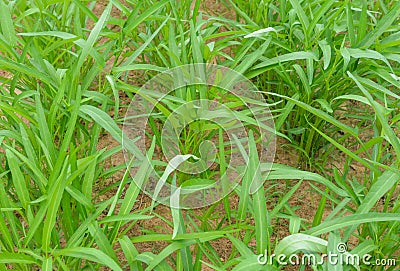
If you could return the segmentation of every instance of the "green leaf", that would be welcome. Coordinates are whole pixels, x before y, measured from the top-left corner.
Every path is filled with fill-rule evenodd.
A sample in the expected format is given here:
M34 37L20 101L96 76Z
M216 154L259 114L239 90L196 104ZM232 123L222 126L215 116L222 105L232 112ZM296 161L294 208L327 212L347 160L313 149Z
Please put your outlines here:
M222 237L226 234L232 233L240 231L239 229L236 229L232 230L218 231L200 232L196 232L180 234L177 234L175 238L173 240L171 234L151 234L135 236L136 237L131 238L132 243L137 243L153 241L167 241L188 240L192 240L197 239L201 241L199 242L204 242L208 240L210 240L217 239Z
M283 254L287 256L294 254L300 251L305 252L305 251L319 253L326 253L327 249L328 242L320 238L305 234L299 233L297 234L289 235L281 240L278 244L275 249L274 254L278 255Z
M365 223L379 222L400 221L400 216L397 214L385 213L369 212L371 213L355 214L346 216L327 221L325 221L319 225L308 230L305 233L315 236L341 229L349 226L353 227ZM346 238L343 239L346 240Z
M250 270L254 271L269 270L273 271L278 270L280 270L275 267L267 264L268 265L263 265L258 262L258 256L253 254L252 256L244 258L239 258L240 260L239 264L238 264L231 270L234 271L246 271Z
M257 65L252 69L253 71L248 74L247 75L248 78L252 78L261 73L269 69L269 67L276 64L290 61L301 60L309 59L317 61L318 60L315 54L311 52L307 52L301 51L303 52L297 52L289 53L272 58L262 62L261 63Z
M127 65L119 67L115 67L113 70L113 72L119 73L121 72L139 70L144 70L146 71L151 70L159 72L163 72L167 71L167 68L154 65L150 64L129 64L131 65Z
M387 14L378 22L373 30L367 33L367 35L355 46L358 47L363 48L367 48L376 42L377 39L386 31L388 31L388 29L392 24L398 18L400 14L400 2L396 2L392 7L389 13Z
M12 14L9 6L7 6L2 0L0 3L0 19L1 17L0 24L2 32L2 33L5 38L9 43L9 45L13 47L14 46L16 45L17 41L15 30L12 18Z
M256 51L243 57L243 59L241 63L237 66L236 66L234 70L239 73L242 74L246 73L250 67L252 67L262 56L265 52L269 46L272 38L268 38Z
M301 219L299 217L295 216L291 216L289 220L289 230L290 234L297 234L299 232L301 223Z
M290 2L292 5L302 25L305 30L309 29L309 23L310 25L308 18L303 9L301 3L297 0L290 0Z
M104 10L98 21L96 23L92 30L91 30L88 38L84 44L83 46L77 62L75 66L74 67L74 72L73 77L76 78L79 73L81 67L94 46L95 43L99 38L101 32L105 26L111 11L113 4L112 6L112 1L111 1Z
M246 258L250 257L254 255L253 251L245 244L240 240L229 234L227 234L228 239L231 241L234 246L239 252L241 255L246 257ZM264 251L263 252L264 254Z
M399 172L386 170L382 175L378 177L377 181L373 184L357 209L356 214L362 214L369 215L368 211L369 212L378 201L381 198L391 190L396 184L400 180L400 176ZM346 240L351 235L355 228L355 226L348 229L345 233L344 239Z
M42 103L41 103L39 95L38 94L35 98L36 107L36 111L39 128L40 136L43 140L47 149L48 149L50 157L49 158L51 163L50 166L52 167L54 164L56 159L57 153L53 142L53 138L50 130Z
M138 255L137 255L135 259L138 261L146 263L148 266L156 257L157 256L150 252L145 252ZM173 270L166 261L161 261L156 267L155 265L153 271L171 271Z
M304 171L291 167L283 165L277 164L273 164L272 168L267 177L268 180L290 179L294 179L296 180L301 179L314 181L324 185L332 191L338 195L345 197L348 195L345 191L338 187L329 180L315 173ZM262 172L264 167L268 169L271 167L268 165L262 165Z
M46 215L46 219L43 224L42 249L47 252L50 250L50 243L51 235L55 225L58 211L60 207L62 196L64 192L66 182L66 178L68 163L68 159L64 159L64 164L58 177L52 184L48 192L49 196L47 200L43 202L41 208L43 211L47 211ZM37 217L40 218L40 216Z
M327 11L332 8L332 5L337 1L335 0L329 0L327 1L322 1L323 5L320 6L315 14L313 14L311 23L305 28L307 29L306 36L311 37L311 34L315 27L317 25L321 18L323 18Z
M162 188L165 184L169 175L178 168L180 164L181 164L190 158L192 158L198 160L199 158L193 155L189 154L185 155L177 155L170 160L163 174L157 183L156 188L155 186L154 192L152 196L152 205L153 207L155 203Z
M163 22L152 34L140 47L136 49L134 53L123 63L119 66L122 68L125 66L132 64L136 59L146 48L150 43L159 33L166 23L170 20L168 16ZM115 76L118 77L120 76L120 73L119 73Z
M184 222L180 207L180 202L179 204L180 198L180 187L176 187L176 175L174 175L173 186L171 190L170 205L172 218L173 220L173 230L172 239L174 239L178 233L183 233Z
M23 74L25 74L43 81L43 83L57 85L57 83L52 80L47 74L34 68L27 66L27 65L15 62L9 59L4 58L0 55L0 69L10 71L14 70Z
M331 52L332 48L331 47L326 40L325 38L324 40L318 41L319 47L321 48L324 60L323 58L324 65L323 68L325 70L329 67L331 59Z
M133 11L129 16L126 21L123 31L125 34L129 34L138 26L150 16L156 12L159 9L166 5L169 1L170 0L162 0L164 1L159 1L153 4L153 5L138 16L137 17L137 13Z
M316 99L315 101L319 103L321 106L326 112L331 114L332 112L333 114L333 110L329 103L324 99Z
M284 98L292 102L298 106L306 110L324 120L332 124L353 136L357 138L357 134L356 130L341 122L336 119L330 115L305 103L292 98L280 94L267 92L267 94L279 97Z
M42 31L40 32L36 32L18 33L19 37L20 36L34 37L43 36L57 37L65 40L69 40L78 39L79 37L73 34L67 32L55 31Z
M104 265L110 268L115 271L122 271L122 268L111 258L103 252L99 250L94 248L77 247L73 248L67 248L53 252L56 257L62 256L66 256L83 259L90 261L91 261Z
M30 200L30 199L28 187L23 173L22 172L19 164L17 163L19 162L15 156L10 150L6 150L6 155L11 172L14 185L16 192L21 203L23 208L27 211Z
M373 251L379 247L374 243L374 240L366 240L364 241L353 249L351 251L352 254L356 254L360 256L362 256Z
M177 250L184 248L196 243L196 241L194 240L183 240L179 241L175 241L162 250L159 254L154 257L145 270L147 271L151 271L152 270L162 262L166 260L169 255L170 255Z
M43 271L52 271L53 269L53 267L52 258L50 257L46 258L43 261L41 269Z
M354 28L352 6L352 2L350 1L346 1L347 3L346 8L347 26L348 33L350 42L350 46L353 47L355 44L355 34L356 32Z
M100 220L99 223L106 223L120 221L129 221L144 220L151 219L155 216L144 215L138 214L128 214L126 215L122 215L108 216Z
M349 77L353 79L356 83L357 85L366 97L374 109L376 116L380 123L385 134L397 155L397 163L396 161L397 166L400 166L400 141L399 137L395 134L394 130L388 125L388 121L387 118L384 113L381 106L376 102L372 96L363 86L352 73L348 72Z
M345 244L341 242L340 236L336 230L335 232L331 232L328 237L328 241L327 250L330 253L334 254L339 255L345 252L346 252L345 247L348 248ZM337 262L327 261L327 270L330 271L343 271L343 264L342 262L338 260Z
M340 50L343 50L347 52L349 56L354 57L352 58L360 59L364 58L371 59L380 60L384 62L391 70L392 68L390 64L387 59L383 55L376 51L367 49L363 50L356 48L343 48Z
M310 123L308 124L324 138L328 141L334 146L338 149L340 150L348 156L365 166L367 168L369 168L375 172L379 172L379 170L372 164L371 164L366 160L362 158L361 158L350 150L327 135L318 129L313 125Z
M91 118L104 129L116 140L121 143L122 141L122 132L121 130L115 122L107 113L96 107L89 105L81 105L79 109L81 113L83 113L87 115L87 116Z
M253 208L255 223L255 229L256 245L257 253L262 253L268 249L269 249L270 240L270 236L268 228L269 224L267 219L268 215L267 206L264 187L264 181L262 177L259 158L257 148L252 129L249 132L249 153L250 159L246 174L246 175L250 175L251 181L250 193L253 193Z
M94 239L99 249L112 259L115 261L118 261L117 258L116 254L112 246L110 241L106 235L104 231L108 232L100 227L97 222L92 222L94 223L89 224L88 229L91 235Z
M139 254L136 248L132 243L129 238L125 235L122 238L118 239L119 242L121 246L123 253L124 251L125 258L128 262L131 270L143 270L141 265L136 259L136 258L138 255Z
M14 264L12 263L19 264L35 264L36 262L34 258L30 256L23 254L17 253L13 253L2 251L0 254L0 263L5 264Z

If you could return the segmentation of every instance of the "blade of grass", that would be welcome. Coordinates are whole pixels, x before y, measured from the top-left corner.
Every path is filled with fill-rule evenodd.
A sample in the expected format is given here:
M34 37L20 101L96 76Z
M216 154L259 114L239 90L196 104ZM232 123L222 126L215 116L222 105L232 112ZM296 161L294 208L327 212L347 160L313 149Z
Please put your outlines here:
M136 270L141 271L143 270L142 266L136 259L136 258L139 254L138 250L136 248L129 239L126 235L119 239L118 240L124 253L126 260L127 260L131 270Z
M381 109L381 108L373 98L371 95L363 86L352 73L348 72L349 77L353 79L356 83L357 85L369 101L375 112L376 116L379 121L383 131L386 136L387 136L390 143L393 147L394 150L397 155L397 157L396 164L399 169L400 165L400 141L398 137L388 124L388 121Z
M246 174L249 174L251 179L250 193L254 193L253 196L253 208L255 223L256 249L258 254L264 253L264 251L270 251L270 234L268 228L268 219L267 221L268 214L265 193L263 184L263 180L260 167L260 161L259 161L257 148L252 129L249 132L249 155L250 159Z
M75 258L85 259L86 260L91 261L102 264L110 268L115 271L122 271L121 267L111 258L100 250L93 248L76 247L74 248L67 248L54 252L54 256L56 257L63 256L67 256Z
M27 211L28 211L28 206L30 202L30 199L29 192L25 178L21 170L16 157L10 150L6 150L6 155L11 172L14 185L17 194L23 208Z
M388 29L397 18L399 17L400 13L400 2L396 2L392 7L389 13L384 16L377 24L373 30L367 33L363 39L356 45L356 47L361 48L367 48L371 46L384 32L388 30ZM364 26L364 22L362 22L363 24Z
M12 18L12 14L9 6L7 6L2 0L0 3L0 13L1 23L0 23L3 36L4 36L10 46L15 46L17 42L17 40L14 25Z
M306 231L305 233L315 236L331 232L335 230L339 230L349 226L353 227L364 223L383 222L396 221L400 221L400 216L397 214L383 213L371 212L367 214L354 214L343 217L340 217L332 220L326 221L326 220L321 224Z

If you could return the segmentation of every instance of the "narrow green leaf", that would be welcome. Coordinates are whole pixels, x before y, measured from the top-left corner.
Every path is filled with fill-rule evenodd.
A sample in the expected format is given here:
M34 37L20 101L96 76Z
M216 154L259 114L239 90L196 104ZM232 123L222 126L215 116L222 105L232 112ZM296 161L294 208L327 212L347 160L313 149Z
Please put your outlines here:
M296 0L290 0L290 2L292 5L302 25L305 30L309 29L309 25L310 25L308 18L304 11L301 4L300 5L300 1Z
M297 60L311 59L316 61L318 60L315 54L311 52L306 52L302 51L304 52L297 52L289 53L272 58L262 62L254 67L253 70L257 70L270 66L280 63Z
M131 32L144 21L158 10L164 6L170 1L168 0L164 0L156 3L146 10L138 16L136 12L131 12L131 13L127 19L124 27L122 31L126 34L132 33Z
M120 215L112 216L108 216L100 220L99 223L105 223L121 221L129 221L144 220L151 219L155 216L144 215L138 214L129 214L125 215Z
M330 232L328 237L328 241L327 248L328 252L334 254L338 255L342 254L347 251L345 249L344 251L345 245L345 244L341 242L340 236L337 231L333 232ZM336 263L331 261L327 261L327 271L343 271L343 264L341 261L337 261Z
M301 233L290 235L281 240L276 247L274 253L277 255L283 254L288 256L300 251L305 251L322 253L326 253L326 250L328 242L327 241L317 237Z
M356 214L364 214L368 216L368 214L381 197L383 197L400 179L400 175L397 171L392 171L386 170L382 175L378 177L377 181L373 184L369 190L368 194L365 196L360 205L357 209ZM355 228L356 227L350 227L346 232L344 237L345 241L351 235Z
M170 200L171 216L172 214L173 224L173 230L172 239L174 239L178 233L183 233L183 230L182 225L184 225L182 214L181 215L179 200L180 202L180 187L176 188L177 187L175 186L175 188L172 188ZM174 181L176 186L176 176L176 175L174 175Z
M163 173L163 174L157 183L152 196L152 205L153 207L155 203L162 188L165 184L169 175L178 168L180 164L181 164L190 158L192 158L198 160L199 158L193 155L189 154L185 155L177 155L174 157L169 161L167 166Z
M52 258L50 257L46 258L43 261L41 269L43 271L52 271L53 269L53 265Z
M100 250L92 248L77 247L73 248L67 248L54 252L55 257L62 256L66 256L83 259L90 261L94 261L93 262L102 264L110 268L115 271L122 271L122 268L111 258Z
M6 40L9 42L10 46L15 46L17 42L17 40L14 25L12 18L12 14L9 6L7 6L2 0L0 3L0 18L1 18L0 22L2 33Z
M352 2L348 0L347 1L346 10L347 26L347 30L350 42L350 46L353 47L355 44L355 36L356 30L355 32L353 20L354 19L352 9Z
M68 159L66 159L60 173L59 177L52 184L48 191L49 195L48 200L43 202L43 204L47 210L46 216L46 220L44 222L43 229L42 244L42 248L45 252L49 252L50 248L50 242L52 231L54 230L54 226L56 222L57 214L60 207L60 204L65 187L66 180L66 176L68 164Z
M89 105L83 105L78 109L83 113L87 115L87 116L91 118L104 129L116 140L121 143L122 141L122 132L121 130L115 122L107 113L96 107Z
M196 241L194 240L183 240L179 241L175 241L162 250L159 254L155 256L153 260L149 263L148 267L144 270L149 271L153 270L158 264L167 259L167 257L177 250L183 248L184 248L196 243Z
M289 220L289 230L290 234L295 234L299 233L301 223L301 219L299 217L295 216L291 216Z
M301 178L300 181L295 184L290 190L289 192L285 194L285 196L281 198L279 202L274 208L271 212L270 215L271 217L275 217L282 208L286 205L289 200L299 188L301 185L303 181Z
M253 207L255 223L255 227L256 243L257 253L262 253L268 249L269 250L270 239L270 235L268 229L268 222L267 218L268 214L264 187L264 181L262 177L259 158L257 148L252 130L250 130L248 135L249 137L249 153L250 159L246 174L249 174L252 180L250 189L250 193L254 192L253 197Z
M224 237L225 234L234 233L240 231L239 229L236 229L232 230L218 231L200 232L196 232L181 234L177 234L174 240L172 239L172 235L170 234L151 234L136 236L130 239L134 243L149 242L156 241L167 241L188 240L192 240L197 239L201 241L199 242L203 242L207 240L211 240L220 238Z
M135 246L132 243L129 238L126 235L119 239L118 240L121 246L123 253L124 251L125 259L127 260L131 270L139 270L139 271L143 270L141 264L137 262L136 258L139 253Z
M398 18L400 14L400 2L396 2L392 7L389 13L387 14L380 20L372 31L368 32L366 36L358 43L356 47L365 48L367 48L376 42L376 41L392 24Z
M137 255L135 259L138 261L143 262L148 265L156 258L156 257L157 256L150 252L145 252L138 255ZM163 260L155 266L153 270L156 271L170 271L175 270L171 268L166 260Z
M29 190L24 176L18 163L18 161L14 154L9 150L6 150L6 155L11 172L14 186L19 199L24 209L27 210L30 202Z
M291 167L283 165L277 164L273 164L272 168L267 177L268 180L291 179L299 180L297 179L311 180L322 184L329 188L332 191L338 195L345 197L348 196L346 192L338 187L329 180L325 178L318 174L310 172L304 171ZM269 169L271 165L262 165L261 169L265 168Z
M74 67L74 73L73 77L76 78L78 74L80 69L90 52L94 46L95 42L99 39L100 34L106 24L112 8L112 4L113 2L111 1L104 10L98 21L96 23L94 27L90 32L89 36L84 45L80 54L77 62L75 66Z
M12 263L19 264L35 264L36 262L34 258L30 256L23 254L17 253L13 253L2 251L0 254L0 263L9 264L14 264Z
M109 257L115 261L118 261L116 254L111 244L104 231L106 231L106 230L100 227L97 222L90 223L88 227L88 229L90 233L93 237L99 249L103 252Z
M41 103L39 95L38 94L35 98L36 107L36 111L39 128L41 140L42 138L43 140L48 151L49 151L50 159L51 165L50 163L51 168L54 165L56 158L57 153L53 142L53 138L50 131L47 120L42 103Z
M308 230L305 233L316 236L326 233L333 232L331 231L342 229L349 226L353 227L365 223L379 222L400 221L400 217L398 214L384 213L371 212L367 214L355 214L337 218L329 221L325 221L319 225ZM346 238L343 239L346 240Z
M242 256L249 257L250 257L255 254L253 252L246 244L245 244L240 240L229 234L227 234L228 239L231 241L234 246L239 252ZM264 254L264 251L263 252Z
M329 67L331 59L331 53L332 49L328 42L327 42L325 38L324 40L318 41L318 44L322 51L323 56L323 60L324 64L323 69L325 70Z
M150 43L159 33L161 30L170 19L168 16L163 22L154 32L140 47L136 49L134 53L123 63L119 66L122 67L132 64L136 59L145 49ZM119 77L121 73L117 73L116 77Z
M369 101L371 105L374 109L376 115L382 127L382 129L389 140L390 144L392 145L394 150L397 155L397 163L396 163L399 168L400 164L400 141L399 137L395 134L394 130L388 125L388 121L381 109L380 105L376 102L372 96L363 86L352 73L348 72L349 77L353 79L356 83L357 85Z
M113 72L119 73L129 71L140 70L144 70L146 71L151 70L159 72L163 72L167 71L167 68L154 65L150 64L129 64L131 65L120 66L122 67L117 67L113 68Z
M275 271L279 270L279 269L271 265L261 265L258 261L258 257L257 255L253 255L251 256L240 260L239 264L238 264L231 270L234 271L246 271L250 270L259 271L266 270L271 271Z

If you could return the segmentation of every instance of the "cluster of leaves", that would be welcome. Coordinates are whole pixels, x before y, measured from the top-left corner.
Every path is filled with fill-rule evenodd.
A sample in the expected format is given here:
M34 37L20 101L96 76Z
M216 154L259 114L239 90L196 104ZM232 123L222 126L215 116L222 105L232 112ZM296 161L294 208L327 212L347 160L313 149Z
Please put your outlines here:
M359 100L360 91L352 75L363 78L361 82L376 90L371 94L379 100L392 100L387 104L389 108L395 108L398 94L386 90L398 86L398 80L394 76L399 66L398 50L398 41L399 3L390 3L367 1L316 1L310 2L293 0L289 1L232 1L238 12L238 16L250 25L262 26L263 30L255 32L252 36L269 43L262 54L261 60L247 72L248 77L255 79L259 88L269 92L272 100L286 98L287 102L282 104L284 114L277 126L292 140L292 145L300 151L300 162L312 168L318 167L316 161L321 149L328 142L313 128L338 131L337 125L332 126L324 117L320 117L304 108L304 104L321 110L331 117L335 118L334 113L348 100ZM324 169L325 156L320 156L322 161L320 168ZM301 106L293 101L302 102Z

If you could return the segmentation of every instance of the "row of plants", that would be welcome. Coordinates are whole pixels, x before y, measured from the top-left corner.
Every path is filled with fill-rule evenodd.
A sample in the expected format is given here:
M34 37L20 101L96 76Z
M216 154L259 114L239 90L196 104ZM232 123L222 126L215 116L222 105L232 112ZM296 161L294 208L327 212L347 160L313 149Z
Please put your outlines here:
M400 245L399 186L400 147L399 132L399 25L400 3L384 1L226 1L218 4L227 14L212 15L203 1L109 1L99 15L95 8L104 3L79 1L4 1L0 1L0 49L1 90L0 111L0 270L98 270L102 268L114 270L202 270L207 267L214 270L280 270L286 267L276 260L259 265L259 255L338 252L338 243L349 243L348 253L355 255L371 254L373 258L398 258ZM154 211L156 201L150 207L135 208L142 193L137 184L148 181L150 168L155 168L160 175L168 171L168 182L179 180L191 181L193 176L171 172L157 151L163 147L157 124L165 123L176 107L200 98L223 100L228 108L236 113L249 131L247 166L240 184L225 198L207 207L184 211L170 206L171 214L160 214ZM243 104L238 97L229 96L222 90L191 87L177 90L166 97L149 118L147 161L138 165L134 161L143 154L133 152L125 164L111 165L108 161L123 150L123 123L128 101L138 99L140 86L160 72L192 63L213 63L230 68L250 79L266 100L255 103L257 110L271 110L277 137L285 139L291 150L299 153L298 167L260 162L257 152L260 136L248 111L236 109ZM208 185L212 177L225 175L230 154L224 142L224 133L218 126L203 132L202 123L193 123L181 137L181 152L201 155L200 141L218 138L215 168L204 173L189 185ZM296 213L298 206L292 205L304 183L308 183L319 202L312 221L305 220ZM312 266L313 270L396 270L396 266L336 265L327 263ZM165 224L164 232L147 229L132 233L143 220L161 219ZM225 261L212 244L227 239L232 246ZM112 148L98 148L105 132L121 144ZM168 243L159 251L142 251L140 244ZM281 220L287 222L287 237L281 239L277 233ZM260 183L266 184L252 194L248 192L253 182ZM273 190L281 180L286 180L285 192ZM108 181L122 171L124 176L109 185ZM361 166L363 173L354 174L353 165ZM151 101L155 94L150 92L142 96ZM305 270L306 265L299 265L297 270ZM339 158L340 166L332 163Z

